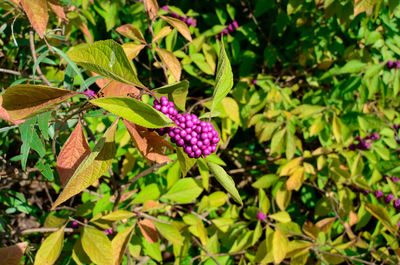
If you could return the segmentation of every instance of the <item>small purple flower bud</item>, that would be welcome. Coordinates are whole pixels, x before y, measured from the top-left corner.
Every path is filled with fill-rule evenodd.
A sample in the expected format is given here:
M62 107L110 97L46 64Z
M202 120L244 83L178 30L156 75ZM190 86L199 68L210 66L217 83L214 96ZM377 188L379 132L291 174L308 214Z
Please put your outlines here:
M197 24L197 20L195 19L194 18L191 24L192 26L196 28Z
M112 234L113 232L113 230L111 229L106 229L103 231L107 234Z
M229 33L227 28L226 28L222 30L221 34L224 35L228 35Z
M234 30L234 28L232 24L229 24L228 27L228 31L232 33Z
M252 82L253 85L256 85L258 81L257 79L254 79Z
M384 196L384 193L380 190L376 190L378 191L374 191L376 192L374 193L376 198L378 199Z
M239 26L237 21L233 21L233 23L232 24L235 29L237 29Z
M398 124L394 124L393 127L396 131L397 130L400 128L400 125Z
M257 219L261 221L265 221L267 217L266 216L263 212L259 211L257 211L256 216Z
M397 183L398 181L399 183L400 179L398 177L394 176L392 176L391 179L392 181Z
M189 25L191 25L193 21L193 19L191 18L187 18L186 23Z
M400 61L395 61L394 63L394 67L397 69L400 69Z
M385 203L389 204L394 198L394 195L390 194L388 194L385 198L385 200L384 198Z
M167 5L164 5L164 6L160 8L166 11L169 11L169 9Z

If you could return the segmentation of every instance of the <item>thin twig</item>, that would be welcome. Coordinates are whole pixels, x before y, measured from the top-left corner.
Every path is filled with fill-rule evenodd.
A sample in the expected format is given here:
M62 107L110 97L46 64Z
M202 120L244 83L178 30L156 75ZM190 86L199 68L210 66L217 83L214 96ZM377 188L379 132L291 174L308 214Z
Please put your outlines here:
M34 42L34 34L32 29L31 29L29 34L30 38L29 40L30 42L30 46L32 57L35 65L37 61L37 59L36 52ZM36 69L37 72L40 78L43 82L49 86L53 86L51 84L43 74L39 66L39 64Z
M170 224L170 222L160 219L157 218L152 216L145 213L134 210L131 211L135 214L137 215L135 216L142 217L143 217L147 219L152 220L156 222L167 224Z
M39 77L37 77L23 73L17 71L1 68L0 67L0 72L14 75L25 77L27 77L31 79L39 79Z
M60 228L34 228L30 229L27 229L20 232L20 234L40 233L54 232L60 230ZM74 229L70 228L65 228L64 231L69 233L74 231Z
M191 237L192 239L198 247L200 247L207 255L208 256L218 265L221 265L217 259L216 259L214 255L210 253L207 249L203 247L201 243L193 236Z

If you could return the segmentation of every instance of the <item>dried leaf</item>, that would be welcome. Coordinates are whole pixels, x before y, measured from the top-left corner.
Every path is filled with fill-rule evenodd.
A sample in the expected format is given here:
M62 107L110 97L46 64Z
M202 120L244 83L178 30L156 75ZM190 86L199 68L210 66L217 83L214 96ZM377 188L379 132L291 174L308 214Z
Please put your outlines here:
M143 35L139 29L135 26L131 24L126 24L116 28L116 31L125 37L126 37L132 40L136 40L143 43L147 43L146 42L143 36Z
M154 132L150 132L145 128L134 124L124 119L123 121L140 153L149 161L156 162L160 164L171 161L171 159L163 154L164 147L166 147L173 151L173 148L165 139Z
M21 260L28 244L27 242L23 242L12 246L0 248L0 257L1 257L0 261L0 265L17 265L21 264Z
M192 39L189 28L188 28L187 24L180 20L175 18L165 16L161 16L162 20L163 19L173 27L185 37L188 41L192 42Z
M173 53L167 50L163 49L156 48L156 51L159 56L161 60L171 72L174 77L176 81L179 81L181 76L181 70L182 72L181 66L179 61Z
M149 220L145 219L143 220L138 222L138 225L144 237L148 242L152 244L158 241L158 234L156 228L152 222Z
M27 15L29 20L33 27L40 37L40 38L44 38L44 35L49 17L47 9L47 1L45 0L21 0L21 4L23 9Z
M59 155L57 159L56 168L60 178L62 186L65 186L78 167L81 163L90 153L90 148L86 138L84 134L82 126L79 120L76 126L71 134L63 146Z

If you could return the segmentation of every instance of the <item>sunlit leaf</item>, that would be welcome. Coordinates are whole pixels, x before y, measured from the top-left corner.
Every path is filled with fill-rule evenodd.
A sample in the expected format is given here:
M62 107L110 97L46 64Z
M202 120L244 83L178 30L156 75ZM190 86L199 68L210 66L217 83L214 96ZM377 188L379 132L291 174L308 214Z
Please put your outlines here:
M153 223L149 220L148 219L144 219L140 221L139 220L138 225L139 227L142 233L142 234L147 241L152 244L158 241L159 240L158 235L156 228Z
M127 248L132 235L132 232L135 225L132 225L132 226L121 231L117 233L117 235L112 239L111 244L113 249L115 261L114 259L114 265L120 265L123 259L123 257Z
M82 246L84 250L93 263L100 265L114 265L114 252L110 241L107 236L103 232L93 228L85 226L83 230L83 233L81 238Z
M176 227L171 224L169 224L158 222L153 222L153 223L162 236L172 243L172 244L181 245L183 244L184 238Z
M156 47L156 51L162 62L163 63L165 64L168 69L172 74L176 81L180 81L181 75L182 70L181 65L179 61L175 55L171 52L165 49L157 48Z
M44 38L44 36L47 24L49 17L47 9L47 1L45 0L20 0L23 9L27 15L30 22L32 26L41 38Z
M165 16L161 16L161 18L165 20L167 22L186 38L187 40L191 42L192 40L192 39L189 28L188 27L184 22L178 19L170 17Z
M166 194L165 193L162 197L176 202L182 204L189 203L196 199L201 193L203 189L199 185L193 178L184 178L177 181Z
M28 245L28 243L26 242L22 242L12 246L0 248L0 255L1 259L0 264L5 265L17 265L21 264L21 260L24 254L25 250Z
M50 265L54 264L57 260L61 252L63 246L64 232L65 226L63 227L57 231L52 233L44 240L39 249L35 257L34 265Z

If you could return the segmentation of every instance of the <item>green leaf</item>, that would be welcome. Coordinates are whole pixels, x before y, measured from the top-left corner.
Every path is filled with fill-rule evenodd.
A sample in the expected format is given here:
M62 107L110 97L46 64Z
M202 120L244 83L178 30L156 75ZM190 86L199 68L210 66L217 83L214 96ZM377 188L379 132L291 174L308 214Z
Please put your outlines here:
M123 210L117 210L101 217L102 220L115 221L119 221L125 219L127 219L135 215L135 214L129 211Z
M358 60L352 60L348 62L341 68L340 67L339 74L353 73L357 73L363 70L366 64Z
M182 151L182 148L177 147L176 150L178 159L183 177L185 177L187 173L193 166L196 162L196 159L190 158Z
M61 252L63 246L64 232L65 226L62 227L62 228L57 231L52 233L44 240L39 249L35 257L35 260L34 265L50 265L54 264L57 260Z
M190 203L198 197L201 193L203 189L199 185L193 178L185 178L177 181L166 194L161 197L165 198L176 202L181 204Z
M98 141L93 150L81 163L74 173L57 199L52 207L52 210L59 205L88 187L105 173L111 165L116 152L115 139L115 135L117 124L117 119L107 130L102 138Z
M114 265L114 254L111 242L108 238L103 232L93 228L87 226L83 228L83 233L81 238L82 246L84 250L93 263L100 265Z
M202 178L202 184L203 188L207 190L208 192L209 182L209 170L207 165L203 158L198 158L197 161L199 171Z
M99 41L91 44L82 45L71 50L67 54L70 59L79 65L89 70L98 74L127 84L143 86L141 82L138 79L121 45L112 40L107 40L103 41Z
M394 228L391 222L391 219L389 214L387 210L383 207L379 205L375 204L367 203L365 206L366 210L372 214L375 217L382 222L382 223L389 231L393 233L394 232Z
M279 222L286 223L291 221L290 215L286 212L282 211L280 212L278 212L274 214L269 215L269 219L270 218Z
M209 167L211 171L219 183L225 188L235 201L241 205L243 205L243 203L239 194L235 186L235 184L232 178L226 172L222 167L214 163L210 162L208 162Z
M230 62L225 50L223 43L221 45L218 62L215 82L215 86L213 96L212 108L220 103L224 97L228 94L231 89L233 85L233 75Z
M179 245L183 245L184 238L176 227L170 224L163 223L159 222L153 222L157 229L163 237L173 244Z
M286 142L285 139L286 128L283 129L275 133L272 138L271 143L271 149L270 153L273 154L280 154L283 152L285 143Z
M90 264L91 262L90 258L87 255L83 249L81 239L79 237L75 244L72 251L72 259L78 264L76 265L81 265Z
M228 197L224 192L218 191L209 195L209 206L212 207L220 207L225 204L228 198Z
M148 200L156 200L158 199L160 195L160 191L158 185L155 183L151 183L153 184L148 185L141 189L141 190L137 196L132 202L132 204L139 204L143 203Z
M185 111L186 98L188 93L189 82L186 79L182 81L171 84L152 90L156 95L160 97L163 96L167 96L169 100L174 102L177 108L182 111Z
M149 105L135 99L127 97L108 97L104 98L100 98L92 100L89 102L102 108L127 120L144 127L151 128L159 128L166 127L173 123L171 119L166 116Z

